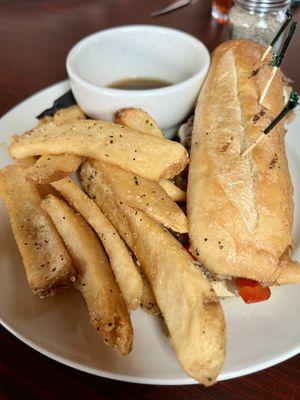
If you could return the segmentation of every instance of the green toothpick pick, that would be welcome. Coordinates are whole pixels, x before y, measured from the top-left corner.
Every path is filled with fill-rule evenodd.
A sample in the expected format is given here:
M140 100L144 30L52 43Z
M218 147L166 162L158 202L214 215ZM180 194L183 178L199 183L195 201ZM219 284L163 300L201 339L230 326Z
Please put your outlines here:
M277 42L279 38L285 30L291 21L293 17L293 16L292 12L288 9L286 12L287 19L285 21L271 42L269 46L268 46L261 59L261 61L264 61L267 56Z
M295 90L292 90L289 100L287 104L282 110L276 118L265 128L257 139L253 142L251 146L242 153L242 156L245 157L248 153L252 151L257 144L262 141L267 134L283 119L286 115L298 105L299 105L299 96Z
M290 28L287 36L285 40L281 50L278 55L274 55L269 65L275 67L279 68L280 67L288 47L293 36L295 32L297 26L297 22L295 21L293 21Z
M269 65L273 67L273 68L264 88L264 89L260 98L259 103L262 104L268 91L271 84L279 67L280 67L288 47L297 27L297 22L293 21L289 30L289 32L285 40L281 50L278 55L275 55Z

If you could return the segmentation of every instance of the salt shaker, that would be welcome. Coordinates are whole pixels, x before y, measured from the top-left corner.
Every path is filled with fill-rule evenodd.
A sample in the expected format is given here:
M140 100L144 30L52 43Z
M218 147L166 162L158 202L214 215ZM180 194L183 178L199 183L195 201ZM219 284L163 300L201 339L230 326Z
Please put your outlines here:
M253 40L263 45L269 45L275 35L285 19L286 19L286 11L290 4L290 0L266 0L262 1L256 0L235 0L234 5L229 14L229 19L231 34L231 38L244 38Z

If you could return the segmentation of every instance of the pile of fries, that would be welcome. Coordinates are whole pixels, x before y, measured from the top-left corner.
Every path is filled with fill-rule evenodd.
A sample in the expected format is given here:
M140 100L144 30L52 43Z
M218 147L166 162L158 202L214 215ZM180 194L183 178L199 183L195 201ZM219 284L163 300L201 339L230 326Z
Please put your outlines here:
M33 129L20 136L14 136L9 151L16 162L0 170L0 195L6 206L16 241L23 260L29 286L34 294L42 298L49 297L73 284L85 299L92 325L102 336L105 343L124 355L131 351L133 340L133 330L129 312L140 306L148 313L162 315L166 323L172 343L182 366L189 375L205 385L211 385L218 375L224 359L225 337L225 324L219 300L206 277L194 264L192 258L170 231L180 233L188 232L187 217L177 203L185 201L185 193L173 183L172 179L184 169L188 163L187 151L178 143L164 139L162 132L153 119L144 111L137 109L123 109L116 113L115 122L88 120L77 105L60 111L52 117L46 117ZM77 171L81 186L69 175Z

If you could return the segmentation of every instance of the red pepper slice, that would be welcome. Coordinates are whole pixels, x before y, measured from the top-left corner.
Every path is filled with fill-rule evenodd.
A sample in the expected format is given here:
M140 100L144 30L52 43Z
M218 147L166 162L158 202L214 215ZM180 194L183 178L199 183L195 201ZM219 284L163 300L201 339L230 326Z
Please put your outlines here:
M244 302L248 304L253 303L264 301L269 299L271 295L271 291L270 291L269 287L264 287L259 283L256 281L250 279L242 278L236 278L235 281L238 292L244 301Z
M194 261L197 261L197 258L191 253L190 248L190 243L188 242L184 244L183 245L184 251L185 249Z

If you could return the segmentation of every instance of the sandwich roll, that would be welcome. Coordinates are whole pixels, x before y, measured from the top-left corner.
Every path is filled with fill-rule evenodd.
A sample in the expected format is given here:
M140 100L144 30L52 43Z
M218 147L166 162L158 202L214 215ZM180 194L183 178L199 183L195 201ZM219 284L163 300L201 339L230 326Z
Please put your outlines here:
M270 67L260 61L265 49L256 43L248 40L233 40L222 44L214 52L210 70L198 99L193 127L187 197L187 208L191 246L193 253L209 271L217 275L246 278L255 280L267 285L300 281L300 265L289 258L289 252L292 247L291 231L293 220L293 190L289 173L284 144L285 129L282 121L246 157L240 156L279 113L283 107L283 81L280 69L276 74L264 102L264 106L259 104L259 99L270 72Z

